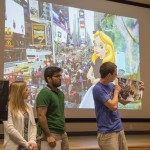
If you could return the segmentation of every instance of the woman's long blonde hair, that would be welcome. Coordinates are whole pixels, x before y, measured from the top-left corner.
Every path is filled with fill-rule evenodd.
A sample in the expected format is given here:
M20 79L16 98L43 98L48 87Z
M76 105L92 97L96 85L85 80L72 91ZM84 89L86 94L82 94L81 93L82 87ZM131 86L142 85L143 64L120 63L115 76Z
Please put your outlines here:
M27 107L27 105L24 101L24 93L26 90L26 83L22 81L14 81L16 82L11 83L9 91L9 97L8 106L13 117L16 118L18 117L18 112L21 112L23 115L26 111L27 112L28 105Z
M103 60L102 59L102 63L107 62L117 63L116 62L115 55L113 42L112 41L110 37L105 34L101 31L97 31L94 35L94 38L99 37L100 37L100 39L104 42L105 46L105 48L107 51ZM92 61L95 65L95 62L98 57L95 53L95 51L92 56Z

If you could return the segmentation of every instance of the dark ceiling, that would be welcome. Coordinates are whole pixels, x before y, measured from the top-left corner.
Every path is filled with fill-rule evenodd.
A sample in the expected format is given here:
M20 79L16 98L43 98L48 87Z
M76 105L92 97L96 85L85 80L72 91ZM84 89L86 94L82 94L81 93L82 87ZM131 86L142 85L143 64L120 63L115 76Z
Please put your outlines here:
M122 3L130 5L133 5L141 7L150 8L150 0L109 0L107 1L119 2L117 3Z
M126 0L128 1L137 2L138 3L150 5L150 0Z

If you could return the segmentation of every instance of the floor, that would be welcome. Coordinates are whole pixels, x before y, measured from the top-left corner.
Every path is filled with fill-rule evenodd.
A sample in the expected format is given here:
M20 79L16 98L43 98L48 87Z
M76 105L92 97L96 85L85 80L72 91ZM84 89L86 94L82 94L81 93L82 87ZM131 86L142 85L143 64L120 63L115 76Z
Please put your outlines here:
M69 136L70 150L97 150L99 149L98 146L96 138L96 136L71 136L70 138ZM126 135L127 141L129 146L129 150L150 150L150 135ZM4 140L0 139L0 150L2 150L2 147L3 141Z
M97 140L95 136L85 136L87 137L81 136L73 136L75 137L71 137L69 138L70 146L71 150L87 149L87 150L91 149L95 150L93 149L98 149L98 147ZM135 150L150 150L150 139L150 135L126 135L127 140L129 148ZM147 149L148 147L149 149Z

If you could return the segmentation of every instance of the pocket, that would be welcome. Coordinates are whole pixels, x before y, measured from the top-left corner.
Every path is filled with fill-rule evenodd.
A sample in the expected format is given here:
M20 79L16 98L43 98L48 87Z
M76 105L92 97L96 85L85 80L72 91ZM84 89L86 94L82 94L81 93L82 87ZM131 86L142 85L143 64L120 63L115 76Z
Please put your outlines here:
M102 145L102 134L99 133L97 136L97 138L98 144L101 149Z
M67 132L64 132L64 136L67 136Z
M41 143L42 141L46 141L46 135L45 137L43 133L40 135L37 134L36 138L36 142L38 147L38 150L41 150Z
M42 140L43 141L47 141L47 139L44 133L43 132L39 135L40 134L37 134L36 139L40 141Z

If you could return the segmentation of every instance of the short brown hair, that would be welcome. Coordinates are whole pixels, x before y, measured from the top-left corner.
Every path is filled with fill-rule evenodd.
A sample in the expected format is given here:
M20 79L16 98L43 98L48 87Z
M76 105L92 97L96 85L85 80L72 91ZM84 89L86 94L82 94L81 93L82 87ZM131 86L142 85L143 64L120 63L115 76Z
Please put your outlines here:
M117 68L117 67L114 63L110 62L106 62L104 63L100 66L100 70L99 70L101 77L101 78L105 78L109 73L112 74L114 73Z
M44 77L46 82L48 82L47 79L47 77L51 77L56 73L57 73L61 72L61 68L54 66L49 66L51 67L47 67L44 72Z

